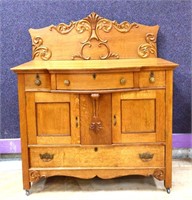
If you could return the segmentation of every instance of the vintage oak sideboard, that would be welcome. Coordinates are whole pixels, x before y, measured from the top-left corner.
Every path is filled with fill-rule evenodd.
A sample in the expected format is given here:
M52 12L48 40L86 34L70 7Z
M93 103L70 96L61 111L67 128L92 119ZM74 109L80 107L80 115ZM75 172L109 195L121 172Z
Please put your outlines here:
M32 61L23 64L12 69L18 76L18 88L22 152L23 184L28 196L32 181L36 182L42 177L47 177L56 175L71 176L87 179L97 176L104 179L130 175L136 175L153 176L159 180L163 180L168 193L170 192L172 177L172 104L173 82L173 71L177 64L157 57L157 50L156 39L159 26L148 26L140 24L126 22L118 23L102 17L94 13L92 13L80 21L73 21L68 24L63 23L39 29L29 29L32 39Z

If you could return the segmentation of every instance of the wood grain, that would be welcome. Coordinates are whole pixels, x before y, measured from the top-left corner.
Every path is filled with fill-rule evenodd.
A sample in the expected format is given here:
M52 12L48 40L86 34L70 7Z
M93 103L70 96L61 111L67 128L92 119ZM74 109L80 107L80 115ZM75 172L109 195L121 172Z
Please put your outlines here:
M88 59L92 59L96 60L101 59L135 58L142 57L157 57L157 50L156 39L159 26L148 26L140 24L135 23L123 22L119 24L116 22L102 17L95 13L91 13L91 14L84 18L80 20L76 21L72 21L69 25L65 24L59 24L53 27L53 25L39 29L29 29L32 41L33 49L33 59L40 60L55 60Z
M115 70L115 72L120 72L121 70L125 71L136 71L145 70L149 71L151 68L154 72L154 70L173 69L179 65L175 63L161 58L149 58L145 59L130 59L108 60L89 60L85 61L79 60L71 61L67 60L57 61L58 60L52 61L45 61L47 62L33 60L26 63L20 65L10 69L18 73L23 73L24 70L26 74L31 72L29 71L39 70L43 70L41 71L45 72L49 71L51 73L55 73L56 71L62 73L74 73L74 70L78 71L78 73L88 73L92 71L98 70L98 72L103 73L104 71L108 71Z
M71 135L70 130L70 104L68 103L39 103L36 105L36 109L37 127L37 135L47 136L52 135Z
M41 74L38 73L36 74L25 74L25 88L26 90L31 89L40 90L44 89L45 90L50 90L51 83L50 82L50 77L48 73L46 74ZM37 75L38 74L39 78L40 82L41 80L41 85L37 85L36 86L35 81Z
M26 110L25 91L25 78L23 74L19 74L21 75L18 75L18 91L19 109L20 128L21 142L21 148L22 164L23 185L24 190L25 189L29 189L30 188L29 175L28 168L29 170L29 166L28 147L28 140L27 129L26 114Z
M81 116L80 114L81 124L81 144L84 145L89 145L94 144L98 145L105 144L111 144L112 142L111 129L111 94L105 94L100 96L98 100L98 105L99 109L98 111L98 115L102 123L103 128L97 133L90 129L90 125L92 120L93 114L93 107L92 100L90 95L80 95L80 110Z
M87 168L80 168L82 169L76 168L31 168L30 171L38 170L39 174L40 172L41 177L60 176L71 176L79 178L88 179L95 178L93 177L98 177L104 179L109 179L123 176L132 175L139 175L148 176L153 175L154 172L156 168L142 168L120 167L116 168L118 167L112 168L114 167L100 168L102 167L97 168L89 167L91 168L85 167ZM164 168L160 168L158 169L164 170Z
M38 181L43 176L47 177L57 175L72 176L80 178L92 178L96 176L105 179L134 174L147 176L152 175L159 180L164 180L165 188L170 188L172 184L172 106L173 80L173 71L179 64L157 57L156 38L159 26L149 26L126 22L119 23L101 17L95 13L91 13L88 17L78 21L74 21L69 24L52 25L41 29L30 29L32 40L32 56L33 60L13 68L11 70L18 74L18 87L22 157L23 179L23 188L29 190L32 182Z
M135 92L119 93L114 93L112 96L112 116L116 123L113 123L112 129L113 137L113 143L130 142L148 142L146 141L155 142L165 141L164 134L164 126L165 128L164 121L165 115L164 90L146 90L144 91Z
M140 76L139 81L139 85L141 88L152 87L156 87L160 86L164 87L165 85L165 71L145 71L146 72L141 72L139 78ZM154 82L150 82L150 73L152 72L154 75L155 80Z
M108 73L102 74L92 73L90 74L77 74L69 75L67 74L57 75L57 89L66 89L71 90L69 89L82 90L101 89L106 88L104 89L123 88L132 88L133 86L133 73L118 73L114 74ZM70 85L66 85L64 84L64 80L68 80L70 83ZM124 79L125 79L125 83L123 84L121 84L121 80Z
M165 175L165 179L164 184L166 188L171 188L172 186L172 115L173 111L172 110L173 102L172 98L173 94L173 71L167 71L166 74L166 105L165 103L166 109L165 127L166 129L166 147L165 162L166 160L165 168L166 170Z
M43 93L39 92L28 92L26 94L27 102L27 124L28 130L29 144L49 144L49 143L53 144L80 143L80 130L79 126L76 126L76 118L79 118L79 99L78 95L72 94Z
M45 148L30 148L30 167L35 168L41 167L39 168L56 167L158 167L164 167L164 146L153 146L137 146L137 148L134 146L115 146L117 147L111 146L85 146L79 147ZM54 158L49 162L45 162L40 158L39 154L43 154L44 153L54 154ZM139 154L145 153L149 152L154 155L152 159L148 161L144 161L140 159Z

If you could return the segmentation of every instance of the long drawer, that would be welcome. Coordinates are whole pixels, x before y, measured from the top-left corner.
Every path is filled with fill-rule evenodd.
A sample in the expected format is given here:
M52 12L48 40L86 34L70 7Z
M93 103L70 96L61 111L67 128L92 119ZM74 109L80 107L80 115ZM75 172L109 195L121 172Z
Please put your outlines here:
M132 88L133 86L133 73L115 73L117 74L110 73L102 73L94 74L96 73L90 74L58 74L57 77L57 89L74 89L79 90L104 89L123 88Z
M96 146L60 147L36 147L30 148L30 167L38 168L55 167L164 167L164 146L155 146L148 146Z

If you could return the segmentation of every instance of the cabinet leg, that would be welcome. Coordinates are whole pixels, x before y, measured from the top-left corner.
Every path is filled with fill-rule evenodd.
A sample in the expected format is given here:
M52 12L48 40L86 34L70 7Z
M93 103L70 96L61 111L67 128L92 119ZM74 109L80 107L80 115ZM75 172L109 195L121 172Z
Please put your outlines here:
M170 188L166 188L167 193L170 194L171 191Z

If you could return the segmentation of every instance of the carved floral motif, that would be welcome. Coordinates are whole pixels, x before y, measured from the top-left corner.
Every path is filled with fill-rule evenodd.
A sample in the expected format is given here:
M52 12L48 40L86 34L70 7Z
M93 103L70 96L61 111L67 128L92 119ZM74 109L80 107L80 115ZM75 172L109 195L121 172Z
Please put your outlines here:
M114 28L119 32L124 33L125 33L129 32L133 27L138 29L139 25L135 23L130 23L126 21L123 22L119 24L118 25L117 21L112 21L99 16L99 15L93 12L85 18L81 20L74 22L73 21L68 25L64 23L59 24L56 26L51 26L50 28L51 32L54 28L58 33L62 34L66 34L70 32L74 27L76 31L80 34L86 31L90 32L89 33L89 35L86 40L81 42L81 49L79 54L73 56L72 59L79 58L87 60L91 59L91 57L83 55L83 51L86 46L90 48L92 47L91 42L91 40L95 39L99 42L98 47L102 47L101 46L105 47L107 52L106 55L99 57L103 60L112 57L118 59L119 57L118 53L113 53L111 52L109 47L107 44L108 41L102 38L99 34L98 30L101 30L108 33Z
M138 48L138 55L143 58L147 58L150 54L154 54L156 57L157 53L155 43L156 43L156 39L153 33L147 33L145 39L147 43L141 44Z
M39 57L44 60L49 60L51 58L52 54L52 53L47 47L43 46L43 39L40 37L38 36L33 39L32 48L32 59L36 58L34 57Z
M39 171L31 171L30 174L30 182L36 182L40 179L41 175L40 175Z
M97 118L95 117L94 116L90 125L90 129L94 131L96 133L97 133L101 130L103 129L102 123L98 117Z
M164 171L160 169L156 169L153 174L153 175L156 179L162 181L160 180L164 180Z

